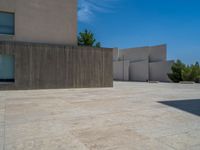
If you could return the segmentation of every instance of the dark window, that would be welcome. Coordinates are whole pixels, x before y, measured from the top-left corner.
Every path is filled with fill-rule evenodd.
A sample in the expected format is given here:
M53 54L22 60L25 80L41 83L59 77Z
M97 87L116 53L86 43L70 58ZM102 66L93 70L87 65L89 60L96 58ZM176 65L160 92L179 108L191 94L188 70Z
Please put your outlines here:
M14 13L0 12L0 34L14 35Z
M15 69L14 62L14 56L10 55L0 55L0 82L14 82L14 67Z

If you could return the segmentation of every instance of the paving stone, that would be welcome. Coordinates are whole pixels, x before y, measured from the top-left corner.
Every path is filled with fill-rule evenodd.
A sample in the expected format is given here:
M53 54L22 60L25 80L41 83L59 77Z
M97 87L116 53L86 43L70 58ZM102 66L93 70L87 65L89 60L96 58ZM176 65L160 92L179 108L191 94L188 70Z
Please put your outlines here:
M53 136L45 138L38 138L27 140L16 140L14 143L6 144L5 147L6 150L23 150L21 149L28 150L89 150L84 144L80 143L77 139L70 135L65 135L67 136L63 136L55 137Z
M74 150L122 150L148 150L161 149L166 150L183 149L199 149L200 141L200 118L197 113L192 113L188 110L168 105L161 103L166 101L179 103L184 100L191 105L193 100L197 107L200 102L200 84L191 85L160 83L156 84L127 82L114 82L114 88L69 89L20 91L0 91L0 115L1 119L0 126L0 150L5 147L5 150L19 150L23 149L30 150Z
M191 130L193 131L186 132L179 134L172 135L170 136L159 137L159 141L168 145L170 145L176 149L179 150L184 150L191 149L192 146L194 150L195 148L199 146L196 146L200 144L200 130Z
M4 150L4 137L1 137L0 135L0 150Z

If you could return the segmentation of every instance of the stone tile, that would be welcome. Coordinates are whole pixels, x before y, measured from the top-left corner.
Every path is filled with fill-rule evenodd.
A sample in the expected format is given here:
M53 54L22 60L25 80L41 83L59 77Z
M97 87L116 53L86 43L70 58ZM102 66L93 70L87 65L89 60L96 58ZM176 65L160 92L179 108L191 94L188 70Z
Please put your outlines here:
M4 137L1 137L0 135L0 150L4 150Z
M200 144L192 146L191 145L190 150L199 150L200 148Z
M72 131L73 135L74 135L78 138L88 147L92 150L100 149L105 150L109 149L110 150L122 150L120 149L127 150L133 149L136 150L149 150L160 149L169 150L173 150L175 149L167 145L163 144L156 140L154 140L139 134L135 131L130 128L126 127L123 125L117 125L115 126L106 127L102 128L98 128L78 130Z
M158 139L159 141L168 145L170 145L176 149L179 150L184 150L191 149L193 147L194 150L195 148L199 147L200 143L200 130L193 130L191 131L180 134L173 135L169 136L161 137Z
M191 130L198 129L200 128L199 125L199 121L197 121L191 122L187 124L187 121L184 125L184 123L176 123L178 124L173 123L169 125L169 122L171 122L171 120L168 120L168 122L165 122L152 119L153 120L148 121L148 119L145 121L143 121L137 122L133 124L129 124L129 126L135 129L138 133L143 134L144 134L149 137L154 138L158 138L164 136L169 136L177 134L185 133L186 132L190 132ZM148 127L147 125L148 123Z
M62 121L56 120L53 120L49 121L42 121L30 122L22 124L7 125L5 128L6 136L5 134L6 144L14 143L18 138L22 141L25 141L31 139L43 138L47 138L53 136L57 137L69 134L69 129L66 123L61 120Z
M5 121L5 111L4 110L0 110L0 123L4 123Z
M7 144L5 146L5 150L89 150L84 144L80 143L77 139L70 135L65 135L67 136L62 136L56 137L52 136L45 138L35 138L31 140L17 140L13 143Z
M4 150L4 143L5 137L4 139L5 132L4 127L5 127L3 123L0 123L0 150Z
M147 140L143 140L138 143L134 145L135 146L131 148L131 147L126 150L128 150L132 149L137 150L175 150L174 148L169 145L164 144L154 139L151 139ZM123 148L124 147L120 148L123 149Z
M0 123L0 137L4 137L4 133L5 129L4 131L5 127L3 123Z
M5 110L5 106L4 101L0 101L0 111Z
M104 150L109 149L117 149L118 147L122 147L126 148L126 146L133 149L137 143L138 143L143 140L147 140L149 138L147 138L143 135L141 135L134 131L122 125L115 125L117 126L113 126L101 128L92 128L88 129L78 130L71 131L73 135L77 138L88 147L92 150L95 149L100 149Z
M143 117L144 116L138 116L131 112L120 112L118 113L112 113L96 115L95 117L88 116L86 117L75 118L71 120L65 120L65 121L69 128L69 130L78 130L82 129L97 128L109 127L115 125L120 125L122 124L126 126L129 124L133 124L134 125L141 121L145 121L148 122L148 119Z
M164 83L155 84L126 82L114 82L114 88L69 89L53 90L14 91L0 91L0 106L2 122L6 130L1 132L6 134L1 141L4 141L6 150L37 149L59 150L66 149L80 149L103 150L107 149L112 150L133 150L148 150L161 149L165 150L182 149L186 148L191 149L198 149L200 144L198 140L200 137L199 133L200 127L200 117L178 109L157 102L162 101L191 99L199 100L200 96L200 85L162 84Z

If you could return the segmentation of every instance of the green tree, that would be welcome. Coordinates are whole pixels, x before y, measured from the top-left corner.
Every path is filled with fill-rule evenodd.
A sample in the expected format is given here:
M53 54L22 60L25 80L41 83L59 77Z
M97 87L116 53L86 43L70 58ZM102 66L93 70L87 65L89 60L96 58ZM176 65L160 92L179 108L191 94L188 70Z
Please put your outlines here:
M182 69L182 77L183 81L194 81L194 75L193 68L189 66L186 66L186 67Z
M193 81L198 82L200 75L200 70L199 65L197 62L195 65L187 66L182 70L182 77L184 81Z
M193 64L191 67L192 69L192 73L193 79L195 82L199 82L200 80L200 66L198 62L196 62L194 66Z
M169 78L174 82L178 82L183 81L182 76L182 71L185 67L185 65L179 60L178 60L173 64L171 70L172 68L172 73L168 74Z
M90 31L87 30L87 28L84 32L80 32L78 36L78 45L81 46L86 46L97 47L101 47L101 43L100 42L96 42L96 40L93 33Z
M198 62L197 62L193 65L187 65L187 66L184 64L179 60L178 60L173 64L172 69L172 73L167 75L169 76L169 77L173 82L188 81L200 82L200 66Z
M97 42L95 46L96 47L100 48L101 47L101 43L99 42Z

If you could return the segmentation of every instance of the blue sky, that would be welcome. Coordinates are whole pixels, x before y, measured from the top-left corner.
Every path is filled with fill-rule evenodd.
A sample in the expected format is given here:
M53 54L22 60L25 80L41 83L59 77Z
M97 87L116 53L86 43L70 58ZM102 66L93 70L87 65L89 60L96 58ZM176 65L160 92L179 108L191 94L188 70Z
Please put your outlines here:
M168 48L168 59L180 59L184 62L188 64L194 63L196 61L200 61L200 0L128 0L79 0L78 13L78 32L88 29L94 32L96 39L101 42L103 47L111 47L126 48L133 47L148 46L162 44L167 44Z

